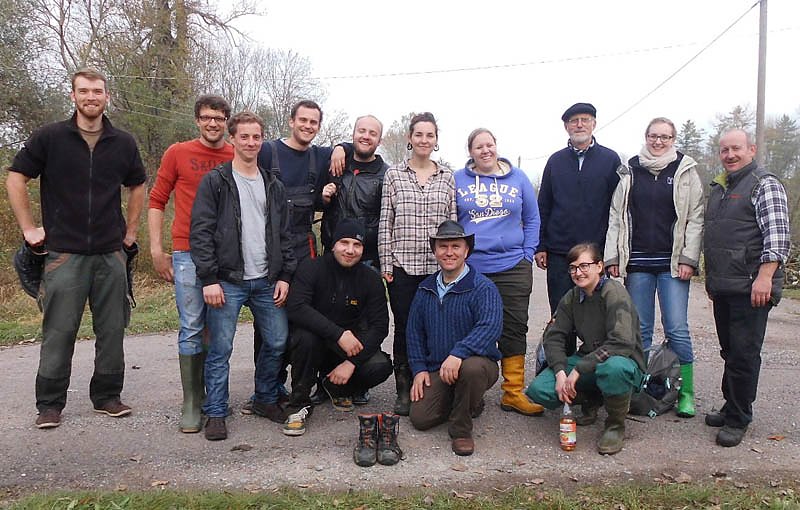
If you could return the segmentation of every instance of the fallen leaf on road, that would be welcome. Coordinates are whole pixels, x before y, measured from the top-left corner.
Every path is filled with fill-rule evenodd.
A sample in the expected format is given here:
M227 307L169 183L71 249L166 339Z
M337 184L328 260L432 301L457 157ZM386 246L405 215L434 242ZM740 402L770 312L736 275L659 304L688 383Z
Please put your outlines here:
M142 456L137 454L128 458L130 459L128 460L139 463L142 459Z
M727 477L727 472L717 471L713 473L712 472L712 476L716 478L722 478Z
M431 487L432 485L431 483L427 482L422 482L421 486L424 487Z
M692 477L686 473L682 472L675 478L675 482L682 484L690 483L692 481Z
M769 440L780 441L786 438L785 437L784 435L772 435L768 437Z
M153 480L150 484L151 487L161 486L165 486L169 484L169 481L163 480Z
M250 493L257 493L261 492L262 488L260 486L256 485L246 485L245 484L244 489Z
M771 480L770 482L770 486L774 488L776 488L780 486L781 484L781 480Z
M252 446L248 444L240 444L232 447L230 451L249 451L253 449L253 446Z
M115 487L114 491L118 492L122 492L127 491L128 487L128 486L124 484L120 484Z
M751 451L758 453L763 453L763 451L757 448L753 447L752 449L751 447Z
M734 483L734 487L741 489L745 489L749 487L749 486L747 483L739 481L735 482Z
M540 485L544 483L544 479L538 478L531 480L530 483L536 485Z
M462 472L466 471L467 469L466 465L465 465L461 463L456 463L450 466L451 470Z
M470 499L474 498L474 494L468 492L460 493L454 490L451 493L451 495L457 498L462 499Z
M308 484L297 484L297 487L303 489L308 488L311 486Z

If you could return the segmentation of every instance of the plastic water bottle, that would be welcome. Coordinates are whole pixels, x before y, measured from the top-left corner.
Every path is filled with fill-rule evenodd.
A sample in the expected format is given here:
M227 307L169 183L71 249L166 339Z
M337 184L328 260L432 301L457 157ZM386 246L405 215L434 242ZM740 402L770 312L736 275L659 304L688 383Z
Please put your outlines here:
M577 438L577 426L569 404L565 403L563 409L559 425L559 436L561 449L565 451L570 451L575 450Z

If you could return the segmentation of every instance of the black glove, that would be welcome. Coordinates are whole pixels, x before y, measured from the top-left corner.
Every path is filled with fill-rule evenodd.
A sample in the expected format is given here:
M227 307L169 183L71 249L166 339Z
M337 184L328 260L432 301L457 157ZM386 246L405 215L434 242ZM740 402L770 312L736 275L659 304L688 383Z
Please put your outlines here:
M133 280L134 262L135 258L139 252L139 244L135 242L129 247L123 246L123 250L126 256L126 271L128 291L128 298L131 308L135 308L136 304L133 292Z
M27 294L35 299L38 298L39 289L42 277L45 259L48 252L43 245L34 247L23 241L22 245L15 253L13 259L13 264L19 278L21 286Z

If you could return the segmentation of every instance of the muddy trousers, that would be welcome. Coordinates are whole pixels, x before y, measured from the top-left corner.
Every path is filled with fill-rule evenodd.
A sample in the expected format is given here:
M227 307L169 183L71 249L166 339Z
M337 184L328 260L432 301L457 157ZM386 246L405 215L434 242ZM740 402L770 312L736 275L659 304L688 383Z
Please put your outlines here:
M472 437L473 421L472 415L478 409L486 391L494 385L499 375L498 363L485 357L473 356L463 360L457 381L452 385L447 384L439 377L439 371L429 373L431 385L424 388L423 399L411 403L410 418L412 425L419 430L426 430L447 421L450 438L463 438Z
M123 345L124 331L131 313L127 297L127 280L124 255L122 250L102 255L83 255L50 251L46 260L40 295L43 309L43 337L36 383L36 405L39 410L54 408L60 410L65 407L70 379L75 342L87 299L92 314L95 343L94 372L90 382L89 397L96 408L119 397L124 383L124 360Z

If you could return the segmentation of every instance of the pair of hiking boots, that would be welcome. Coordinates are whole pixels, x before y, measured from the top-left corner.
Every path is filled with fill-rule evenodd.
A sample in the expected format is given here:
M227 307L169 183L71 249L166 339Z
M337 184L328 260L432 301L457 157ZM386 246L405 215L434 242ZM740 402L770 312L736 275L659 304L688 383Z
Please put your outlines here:
M381 414L359 414L359 435L358 442L353 452L353 457L356 464L362 467L368 467L378 463L384 465L395 465L402 459L402 451L398 445L397 440L400 419L399 415L391 413L383 413Z

